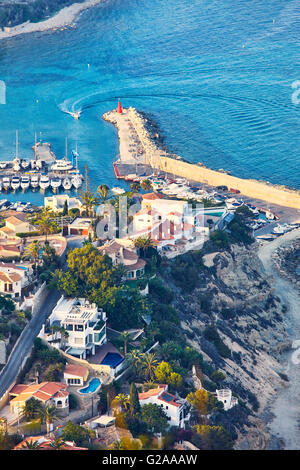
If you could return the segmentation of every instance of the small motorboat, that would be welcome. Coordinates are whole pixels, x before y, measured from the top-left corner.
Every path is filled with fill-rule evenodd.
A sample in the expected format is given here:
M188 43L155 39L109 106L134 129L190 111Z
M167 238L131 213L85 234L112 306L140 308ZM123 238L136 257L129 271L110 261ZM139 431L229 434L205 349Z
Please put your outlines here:
M41 177L39 183L41 189L46 189L48 188L50 184L49 177L45 175L44 175L42 176Z
M71 181L74 187L77 189L82 185L82 179L80 175L76 175L72 177Z
M62 182L62 185L65 190L70 190L72 187L72 181L68 178L64 178Z
M8 177L4 177L2 181L3 189L7 191L10 187L10 178Z
M51 180L50 184L53 190L54 190L58 189L61 185L62 183L61 179L57 177L53 177Z
M113 194L118 195L124 194L125 192L126 191L122 188L118 187L113 187L115 188L111 188L113 189L111 190Z
M31 178L31 185L33 189L34 187L34 189L38 187L39 185L39 179L38 175L33 175Z
M28 176L22 176L21 179L21 188L24 190L28 189L30 185L30 180Z
M20 178L16 176L14 176L13 178L12 176L11 183L11 188L14 190L16 190L20 188Z

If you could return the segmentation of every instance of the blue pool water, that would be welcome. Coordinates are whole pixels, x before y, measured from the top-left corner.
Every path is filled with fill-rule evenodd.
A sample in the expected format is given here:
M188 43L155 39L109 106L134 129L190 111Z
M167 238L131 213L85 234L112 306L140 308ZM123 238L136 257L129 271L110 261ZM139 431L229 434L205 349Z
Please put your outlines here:
M95 392L101 384L101 382L98 378L94 378L89 382L88 386L85 387L81 389L79 389L79 392L84 394L91 393Z
M24 270L28 270L28 267L27 266L23 266L19 265L17 266L16 264L16 267L21 269Z
M83 13L78 20L76 29L21 36L0 42L0 80L5 80L7 87L7 105L0 105L0 159L5 160L14 156L15 129L19 129L20 155L30 157L35 131L41 132L44 140L50 141L58 159L64 155L65 137L68 136L70 150L78 143L81 170L86 162L90 169L90 179L93 186L106 182L111 186L115 185L112 163L118 152L118 142L115 128L101 119L101 114L116 106L119 96L124 106L132 105L151 114L161 127L169 148L193 162L201 161L215 169L223 168L240 177L259 178L300 188L299 169L300 158L299 145L300 104L292 102L293 92L292 83L300 79L299 61L300 17L299 3L295 0L275 0L271 2L258 0L141 0L106 0L106 2ZM19 193L6 198L40 203L44 199L40 193ZM65 112L82 110L82 117L77 122Z
M116 367L118 365L124 360L119 354L115 353L107 353L101 363L103 365L108 365L112 367Z

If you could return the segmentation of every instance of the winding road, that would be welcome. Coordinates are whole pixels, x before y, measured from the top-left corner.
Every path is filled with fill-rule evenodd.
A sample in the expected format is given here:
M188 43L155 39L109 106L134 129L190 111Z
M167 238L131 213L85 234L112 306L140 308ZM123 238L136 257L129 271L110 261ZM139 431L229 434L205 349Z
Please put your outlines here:
M27 357L31 350L34 340L40 332L42 326L51 313L61 295L58 291L55 291L46 289L40 301L37 312L23 331L10 355L6 364L0 373L0 399L12 385L16 379L18 375L25 357ZM82 237L73 237L67 240L67 251L82 246ZM63 265L62 269L66 269L67 265L64 258L62 261Z
M295 360L295 350L286 354L284 366L285 372L289 379L288 386L279 390L278 394L271 405L270 410L274 417L268 426L272 435L284 441L286 450L300 450L300 435L299 431L300 415L300 366L299 361ZM276 294L288 308L286 315L289 336L292 342L300 341L300 294L296 288L287 280L281 277L275 267L272 260L272 256L279 246L287 245L296 238L300 238L300 228L282 236L271 242L265 244L259 248L258 254L267 275L272 276L274 289Z

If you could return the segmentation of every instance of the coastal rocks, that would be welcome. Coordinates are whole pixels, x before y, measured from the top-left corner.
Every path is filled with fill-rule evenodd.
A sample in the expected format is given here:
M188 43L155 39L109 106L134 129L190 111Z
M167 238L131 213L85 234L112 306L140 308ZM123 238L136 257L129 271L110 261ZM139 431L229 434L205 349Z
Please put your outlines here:
M295 240L288 246L282 246L277 249L272 258L274 265L279 273L281 277L284 277L293 283L300 291L300 240L299 238Z
M226 376L226 384L238 398L244 402L249 408L252 421L242 430L236 443L237 448L262 449L268 447L269 435L259 414L273 398L277 389L286 385L279 361L282 353L290 344L285 325L283 309L279 298L275 297L270 280L261 273L261 264L256 251L256 245L252 244L250 248L234 244L229 251L214 253L213 266L203 268L199 274L200 284L190 295L184 296L175 294L175 306L181 313L181 324L187 334L188 342L202 353L203 359L215 369L222 370ZM220 340L212 340L204 334L208 326L213 327ZM209 308L202 309L204 297L209 304ZM209 377L204 371L204 379L210 381ZM207 263L213 264L210 258Z

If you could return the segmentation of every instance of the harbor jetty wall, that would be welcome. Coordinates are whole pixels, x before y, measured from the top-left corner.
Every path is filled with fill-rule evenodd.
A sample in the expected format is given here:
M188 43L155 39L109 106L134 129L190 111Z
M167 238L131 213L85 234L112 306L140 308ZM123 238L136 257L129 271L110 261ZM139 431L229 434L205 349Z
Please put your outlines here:
M195 181L213 186L225 185L229 188L233 188L238 190L245 195L253 198L262 200L279 205L293 208L300 209L300 193L279 188L273 185L254 180L243 179L226 174L197 165L167 157L159 157L155 155L151 157L151 164L152 168L182 177Z
M160 148L149 128L152 125L148 119L134 108L130 107L127 109L123 108L123 112L121 114L114 110L108 112L103 115L103 119L111 123L116 127L118 131L120 155L120 161L125 164L133 164L132 150L129 148L130 144L130 135L133 129L140 142L140 145L143 150L143 155L137 155L135 163L150 165L153 169L158 170L194 181L213 186L227 185L228 189L232 188L238 190L243 195L275 204L296 209L300 209L300 190L296 190L262 181L239 178L223 172L210 169L201 164L193 164L183 160L180 156L172 155L168 152Z

